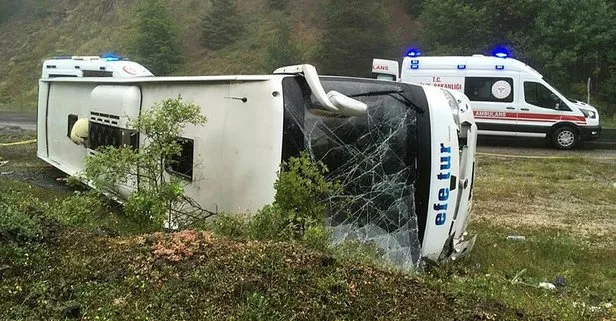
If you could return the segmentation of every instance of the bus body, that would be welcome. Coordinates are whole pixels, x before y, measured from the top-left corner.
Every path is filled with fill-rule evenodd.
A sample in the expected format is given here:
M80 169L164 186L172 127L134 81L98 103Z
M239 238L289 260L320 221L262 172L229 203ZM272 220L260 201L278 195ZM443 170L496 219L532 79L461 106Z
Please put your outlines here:
M281 163L305 150L313 160L323 161L330 171L327 178L341 183L344 187L343 204L332 205L326 220L335 242L353 239L374 243L385 251L387 259L400 266L413 269L422 259L440 261L461 256L472 247L475 239L466 237L465 229L472 205L472 186L475 157L476 129L468 101L461 95L433 87L358 78L319 76L311 65L283 67L271 75L242 76L101 78L67 77L41 79L39 83L37 156L70 175L78 175L84 168L84 160L101 146L140 146L145 143L144 136L128 126L128 121L162 100L181 96L185 101L199 105L209 121L203 126L185 125L182 137L182 157L167 173L187 180L185 193L210 212L253 213L274 200L274 184ZM87 122L87 133L79 139L70 136L76 124ZM135 186L118 187L118 194L125 197Z

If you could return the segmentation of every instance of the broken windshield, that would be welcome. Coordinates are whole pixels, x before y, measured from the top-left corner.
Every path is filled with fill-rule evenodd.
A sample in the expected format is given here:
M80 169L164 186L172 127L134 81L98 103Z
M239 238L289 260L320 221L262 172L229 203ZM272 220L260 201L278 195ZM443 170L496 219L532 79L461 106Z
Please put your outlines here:
M321 77L321 81L326 92L334 90L365 103L368 107L366 115L347 117L330 114L321 107L301 77L288 77L283 82L283 90L285 110L283 136L283 161L303 150L307 151L313 160L325 162L329 170L327 178L341 183L345 191L331 200L330 212L326 220L332 231L334 243L349 240L357 240L373 243L383 250L387 259L400 266L411 268L417 263L420 249L416 203L416 186L418 179L418 116L426 110L427 106L419 106L414 101L417 95L423 95L416 86L375 80L337 77Z

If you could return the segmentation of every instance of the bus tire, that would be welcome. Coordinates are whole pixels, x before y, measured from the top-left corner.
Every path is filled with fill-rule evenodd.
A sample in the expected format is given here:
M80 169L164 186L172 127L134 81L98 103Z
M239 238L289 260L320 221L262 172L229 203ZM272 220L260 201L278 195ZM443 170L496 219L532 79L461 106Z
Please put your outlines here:
M551 138L552 146L557 149L564 150L568 150L573 148L578 145L580 137L576 129L570 126L563 126L556 129L552 132Z

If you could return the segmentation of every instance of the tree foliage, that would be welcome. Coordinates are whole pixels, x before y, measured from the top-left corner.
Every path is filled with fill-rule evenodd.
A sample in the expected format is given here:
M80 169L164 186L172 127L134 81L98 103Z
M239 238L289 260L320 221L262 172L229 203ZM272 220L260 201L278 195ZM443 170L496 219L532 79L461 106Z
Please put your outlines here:
M267 2L268 6L270 9L279 10L287 10L288 0L268 0Z
M299 61L300 51L293 37L293 30L291 22L289 18L282 15L281 14L277 20L276 28L271 39L266 48L266 53L263 64L265 70L269 73L282 66L291 65L301 63L301 61Z
M26 17L37 18L44 18L50 15L52 11L52 5L51 1L31 0L0 0L0 23L13 19L22 19Z
M202 32L201 36L202 44L207 48L216 50L224 47L234 42L242 31L243 30L240 18L238 14L237 8L233 0L211 0L211 9L201 18L201 28Z
M325 200L333 194L339 192L341 188L339 184L325 180L325 174L329 171L323 162L313 162L309 156L303 151L299 157L291 157L286 165L283 166L274 185L276 191L275 200L273 204L286 218L289 225L294 229L301 231L301 236L307 227L321 225L327 206Z
M118 148L111 146L101 147L95 155L86 159L85 169L83 173L84 178L100 189L113 192L117 191L118 186L133 186L139 181L138 187L133 190L124 204L125 212L141 222L160 227L165 217L170 221L178 222L170 214L188 215L201 209L191 207L196 204L184 196L184 188L185 184L182 179L166 173L166 168L173 163L174 156L179 155L181 151L181 147L178 141L186 124L201 125L206 122L199 106L186 103L179 97L175 99L168 99L156 104L142 113L138 118L131 120L129 126L144 135L146 141L137 149L126 147Z
M290 157L287 164L282 164L275 185L276 193L274 202L264 207L250 221L243 221L236 218L223 216L214 221L214 229L226 235L241 236L243 235L253 239L264 240L277 240L281 241L298 240L311 245L322 247L329 243L329 236L325 230L324 221L327 208L327 201L342 191L341 185L336 182L327 181L325 175L328 170L322 162L315 162L303 151L299 157ZM237 226L243 226L242 230L237 230Z
M147 67L154 75L168 75L178 70L181 66L183 61L183 57L179 42L179 33L177 27L169 15L162 0L149 0L141 2L137 15L137 28L136 33L129 46L130 52L139 63Z
M320 61L319 68L320 72L339 75L368 76L373 58L397 58L388 31L389 19L387 14L381 3L376 1L350 0L327 0L322 10L325 15L324 35L321 44Z
M421 13L422 8L424 0L406 0L402 1L406 13L414 17L418 17Z
M540 1L528 0L505 1L489 0L425 0L420 20L422 27L422 44L429 54L464 55L479 53L490 54L491 49L500 44L508 45L512 49L514 56L532 66L554 82L554 85L568 95L583 96L587 78L592 76L593 82L592 91L599 100L616 103L616 90L613 85L616 84L616 53L616 15L613 1L605 0L578 1L574 0L544 0Z

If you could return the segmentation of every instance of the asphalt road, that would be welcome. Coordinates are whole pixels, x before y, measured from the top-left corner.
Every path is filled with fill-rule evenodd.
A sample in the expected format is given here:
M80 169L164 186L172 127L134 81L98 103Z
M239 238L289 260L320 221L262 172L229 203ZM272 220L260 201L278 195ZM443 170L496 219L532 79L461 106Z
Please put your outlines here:
M483 136L478 139L478 152L492 154L544 156L554 157L555 156L561 156L565 157L572 156L597 157L603 157L616 158L616 129L604 129L602 133L602 137L596 141L582 143L578 148L568 151L562 151L553 149L546 145L545 140L542 139L522 137L510 138ZM29 130L36 130L36 114L29 114L0 112L0 128L10 126L14 126Z
M517 155L556 157L569 157L612 158L616 161L616 130L612 130L614 135L608 129L608 133L603 137L596 141L582 142L576 149L564 151L551 148L544 139L520 137L515 138L483 136L479 137L478 142L478 153L496 154Z
M22 128L28 130L36 130L36 114L13 113L9 112L0 112L0 128L13 126Z

